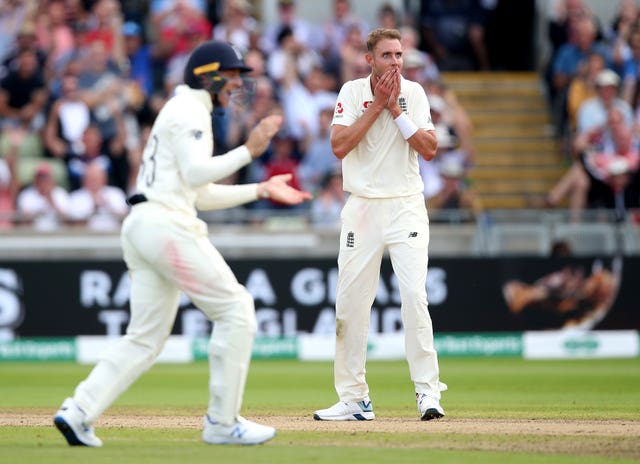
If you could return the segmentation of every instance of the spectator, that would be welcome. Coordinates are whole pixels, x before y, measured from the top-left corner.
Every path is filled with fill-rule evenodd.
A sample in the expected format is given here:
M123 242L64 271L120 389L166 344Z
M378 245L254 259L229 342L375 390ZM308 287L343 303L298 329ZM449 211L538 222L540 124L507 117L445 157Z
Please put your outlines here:
M82 138L85 131L91 122L91 112L89 107L81 97L78 87L78 77L72 73L67 73L62 80L62 95L56 100L50 108L44 132L44 146L49 155L63 160L74 155L78 155L83 151Z
M484 41L483 13L477 0L422 0L421 5L422 36L426 51L432 55L441 70L451 71L486 70L490 68Z
M253 48L259 46L259 25L255 18L251 15L252 9L251 3L247 0L226 0L224 4L223 20L214 26L213 33L213 39L230 43L240 50L243 55Z
M120 189L107 184L108 174L103 165L98 162L91 162L86 166L82 182L82 187L70 194L69 218L73 223L85 225L89 230L100 231L119 231L120 224L129 210L124 192Z
M48 92L43 76L38 67L37 53L32 49L21 49L17 58L17 68L9 72L7 76L0 81L0 114L1 120L0 125L3 129L10 126L17 127L22 127L32 132L41 130L44 125L44 108L47 101Z
M3 0L0 4L0 79L6 75L5 62L10 55L14 52L16 45L16 38L21 27L30 13L31 4L20 0Z
M103 139L100 130L94 123L87 127L83 133L80 147L81 151L77 153L72 153L67 156L65 160L68 174L70 190L76 190L82 186L82 179L84 176L88 165L92 163L100 164L110 175L111 180L114 176L111 159L108 154L103 151ZM115 184L114 179L108 183Z
M310 51L318 51L321 47L316 27L311 23L297 15L296 5L294 0L278 0L278 18L275 23L267 25L260 39L260 48L268 57L278 46L278 37L286 26L291 29L295 43L302 49Z
M44 80L44 72L47 56L46 51L39 45L36 33L35 25L32 19L24 22L19 30L16 38L14 50L7 56L2 64L6 71L5 74L15 71L22 65L19 62L22 51L27 50L31 50L35 52L37 60L37 71Z
M336 171L336 160L331 146L330 137L331 124L334 112L334 105L321 108L319 114L319 133L309 143L302 158L299 169L300 179L305 190L314 193L320 190L322 184L330 175Z
M66 190L55 183L51 166L46 161L42 161L35 169L32 184L21 191L17 198L17 206L18 220L32 225L34 229L41 231L54 231L63 225L67 219L69 212L69 196Z
M438 67L432 57L427 53L418 49L419 43L419 37L417 32L412 26L404 26L399 29L402 35L403 53L404 60L403 73L415 73L415 77L407 77L408 79L423 83L426 81L435 81L439 79L440 75Z
M120 3L116 0L98 0L91 6L91 19L89 23L89 29L85 37L86 45L90 46L96 42L102 43L109 58L121 69L125 66L126 55L124 47L122 31L123 17Z
M377 16L378 22L378 27L383 28L392 29L396 29L401 30L401 25L400 16L391 3L384 3L379 7ZM403 40L403 46L405 50L407 50ZM403 36L404 39L404 33Z
M268 179L274 176L284 174L291 174L291 180L287 183L294 189L300 190L301 186L299 170L299 154L297 153L296 140L292 136L281 130L272 140L271 152L268 160L263 163L264 169L263 180ZM301 205L288 205L269 199L260 201L255 206L261 209L283 209L292 210L306 207Z
M339 77L340 73L338 68L344 66L344 52L342 44L351 43L355 49L360 48L356 45L355 36L362 42L370 26L351 11L351 4L349 0L333 0L333 16L327 21L323 22L323 39L322 54L329 71L337 77Z
M11 132L9 137L4 156L0 158L0 230L6 229L12 227L15 210L16 197L21 186L17 171L18 151L24 132L15 130Z
M575 41L562 45L559 49L552 65L552 80L555 98L552 104L552 112L557 135L565 138L567 134L567 93L570 82L578 73L581 65L591 53L596 52L605 57L608 65L610 51L606 44L597 40L597 31L595 19L590 15L585 15L575 22Z
M50 74L53 64L72 50L75 44L73 27L66 20L66 11L65 0L49 0L45 2L40 2L41 6L37 16L36 31L37 41L40 47L46 51L46 73Z
M128 70L127 77L136 84L137 89L143 94L146 100L154 93L154 83L151 47L145 43L142 27L137 23L129 21L123 24L122 28L122 32L124 39L124 46L125 52L128 62Z
M193 50L202 43L207 40L208 34L207 30L197 23L192 26L187 26L182 33L184 40L183 45L180 51L172 55L167 62L164 77L164 95L171 96L177 86L183 83L183 71L186 63Z
M570 82L567 95L567 111L570 134L575 134L577 123L577 114L580 106L584 101L597 95L597 86L596 81L598 76L605 68L605 60L603 56L596 52L589 54L584 64L576 76Z
M268 56L266 64L267 75L280 87L284 86L286 81L290 82L306 76L313 68L321 65L321 60L318 54L297 41L290 26L284 26L280 31L277 37L277 47Z
M343 189L342 184L343 179L339 165L333 171L325 174L321 183L319 184L320 188L317 194L311 204L310 214L311 222L315 227L336 229L339 230L340 224L340 216L346 202L348 195Z
M612 108L616 108L622 115L626 124L631 125L633 121L633 111L630 105L625 101L618 97L618 93L620 82L619 76L613 70L605 69L598 73L595 80L596 88L596 96L586 100L579 106L577 114L577 135L579 136L588 132L601 132L607 123L608 113Z
M474 218L478 219L481 215L483 211L482 203L480 199L468 185L465 179L465 169L458 159L453 158L449 158L442 161L439 165L439 171L442 181L442 187L437 193L427 200L428 210L470 210Z

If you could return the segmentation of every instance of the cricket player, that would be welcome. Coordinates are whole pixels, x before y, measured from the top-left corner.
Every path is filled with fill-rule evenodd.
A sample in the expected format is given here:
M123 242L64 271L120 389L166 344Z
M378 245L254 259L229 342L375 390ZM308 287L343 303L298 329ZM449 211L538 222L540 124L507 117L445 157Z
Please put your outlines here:
M288 175L276 176L258 184L222 185L213 183L238 170L263 153L282 123L281 116L265 117L250 133L245 144L222 155L213 158L212 113L214 107L226 107L233 95L243 88L241 73L250 71L234 48L224 42L210 41L197 46L185 65L184 82L157 116L143 154L143 163L137 179L137 193L128 200L133 208L123 223L121 237L124 257L131 277L131 318L125 335L106 352L86 379L77 386L74 396L65 400L53 421L70 445L101 446L102 442L95 434L92 424L136 379L152 365L170 334L178 308L180 290L184 291L192 301L214 324L209 350L210 374L208 410L204 416L203 441L210 444L231 444L250 445L265 442L275 436L275 429L246 420L239 415L256 331L255 309L252 297L238 281L220 254L209 241L207 225L196 216L196 208L205 210L231 207L262 198L269 198L289 204L298 204L312 197L287 185Z
M373 420L375 416L365 376L366 349L371 307L376 296L383 253L387 247L399 285L406 355L421 420L428 420L445 416L440 404L441 392L445 387L439 380L439 367L434 345L432 325L427 305L426 282L428 260L429 222L423 194L423 184L419 171L418 156L430 161L436 155L437 141L430 115L430 106L421 84L404 79L401 75L403 56L400 33L394 29L376 29L368 34L366 60L372 71L368 77L346 82L339 92L332 124L331 142L334 153L342 162L344 190L352 193L341 213L342 223L338 261L339 270L336 301L336 351L334 365L335 387L340 401L329 408L315 411L314 418L318 420Z

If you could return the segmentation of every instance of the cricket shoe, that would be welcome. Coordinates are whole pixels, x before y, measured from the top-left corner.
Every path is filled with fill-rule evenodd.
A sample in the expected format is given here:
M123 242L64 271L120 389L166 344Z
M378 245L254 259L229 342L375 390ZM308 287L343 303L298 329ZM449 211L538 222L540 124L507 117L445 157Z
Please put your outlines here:
M77 404L72 398L67 398L55 415L53 421L58 430L63 434L69 445L74 446L78 446L101 447L104 443L95 435L93 427L85 422L86 414Z
M258 424L250 421L242 417L238 417L235 423L228 425L224 425L219 423L208 415L204 415L204 425L202 438L205 443L212 444L253 445L261 444L275 437L276 433L276 429L272 427Z
M315 411L313 416L315 420L338 421L373 420L375 417L371 400L367 397L363 401L355 402L345 402L341 401L337 403L329 408Z
M445 415L444 411L439 402L439 400L434 398L427 394L423 393L422 394L416 393L416 401L421 420L426 421L434 419L438 419L444 417Z

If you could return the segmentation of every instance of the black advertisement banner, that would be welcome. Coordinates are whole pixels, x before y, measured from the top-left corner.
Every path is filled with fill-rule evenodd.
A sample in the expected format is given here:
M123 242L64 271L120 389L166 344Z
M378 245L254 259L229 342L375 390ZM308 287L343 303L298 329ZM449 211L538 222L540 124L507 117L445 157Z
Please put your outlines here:
M637 292L640 258L533 258L451 258L431 259L427 287L431 315L435 332L505 332L556 329L572 327L603 330L625 329L640 330L640 305ZM124 263L120 261L17 261L0 263L0 339L43 336L114 335L123 333L128 322L129 280ZM255 300L259 336L290 336L302 332L321 334L334 334L334 310L337 267L335 259L245 259L228 261L239 281L248 288ZM396 280L389 260L384 260L377 297L372 309L371 331L381 333L401 331L400 299ZM184 295L173 332L193 336L208 336L212 326Z

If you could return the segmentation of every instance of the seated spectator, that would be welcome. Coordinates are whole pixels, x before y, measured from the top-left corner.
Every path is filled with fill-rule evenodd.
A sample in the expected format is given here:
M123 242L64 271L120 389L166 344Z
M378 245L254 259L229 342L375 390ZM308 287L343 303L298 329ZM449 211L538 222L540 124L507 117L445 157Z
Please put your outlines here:
M17 172L18 150L23 135L17 131L12 131L9 137L5 153L0 154L0 230L12 227L14 217L16 197L21 186Z
M37 132L43 128L45 119L44 110L48 97L48 93L45 82L38 64L36 53L33 49L24 49L19 52L17 59L17 68L9 72L7 76L0 81L0 127L5 128L10 127L21 127L31 132Z
M338 163L333 153L330 140L331 132L331 124L334 112L334 105L321 108L319 115L319 131L316 137L312 138L309 142L300 163L299 171L300 177L304 190L314 193L320 190L322 182L326 180L327 176L334 172Z
M268 57L278 46L278 37L284 28L290 28L293 34L294 41L301 49L316 52L320 49L324 42L317 30L318 28L310 22L305 19L298 16L295 0L278 0L278 12L276 21L270 24L267 24L260 38L260 48Z
M55 183L51 166L45 160L36 167L32 184L23 189L17 196L16 207L19 222L33 225L34 229L41 231L52 231L58 229L66 222L69 212L69 194L65 189Z
M30 19L26 19L21 25L15 40L13 49L4 60L0 66L5 69L5 75L12 71L16 71L21 65L19 62L21 53L26 50L32 50L35 54L37 65L37 72L42 79L45 75L44 71L47 58L47 52L40 46L36 32L36 28L34 22ZM3 77L1 72L0 77Z
M343 189L343 181L341 171L339 165L331 172L326 174L320 184L320 188L317 194L315 195L310 207L310 215L311 223L316 227L339 229L341 212L349 195Z
M578 108L576 124L577 126L577 136L590 131L601 131L603 127L607 124L608 113L612 108L616 108L620 112L624 118L625 124L631 125L633 121L633 111L630 105L625 101L618 97L618 93L620 82L619 76L613 71L608 69L604 69L597 75L595 80L596 88L596 95L584 101Z
M595 52L590 53L577 75L572 79L569 85L567 95L567 106L568 122L570 134L575 134L577 127L577 116L579 108L584 101L597 96L597 79L600 74L605 68L605 60L603 56Z
M472 212L474 219L478 219L483 211L481 200L468 185L465 179L465 170L463 165L459 161L454 158L450 158L441 162L439 168L439 172L442 179L442 188L434 195L427 200L427 206L430 211L458 209L461 210L469 210Z
M122 31L124 42L124 48L128 61L128 71L127 76L130 81L136 84L137 90L142 93L145 99L149 98L154 92L154 81L151 48L147 43L146 45L142 28L138 23L128 21L123 24Z
M121 223L129 210L124 192L120 189L107 184L108 175L103 165L97 162L91 162L86 167L82 181L82 187L74 191L70 195L69 219L74 223L85 225L89 230L100 231L118 231Z
M437 81L440 77L440 73L437 65L431 56L424 51L419 49L419 37L417 32L412 26L404 26L399 29L402 37L403 53L403 70L406 74L408 68L413 69L413 75L404 75L407 79L422 83L429 81Z
M110 175L110 184L118 185L113 179L114 174L113 172L111 159L103 149L103 140L99 128L93 124L87 127L83 133L80 149L82 150L77 153L71 153L65 158L69 182L69 189L72 191L82 187L82 179L84 176L88 165L92 163L99 163Z

